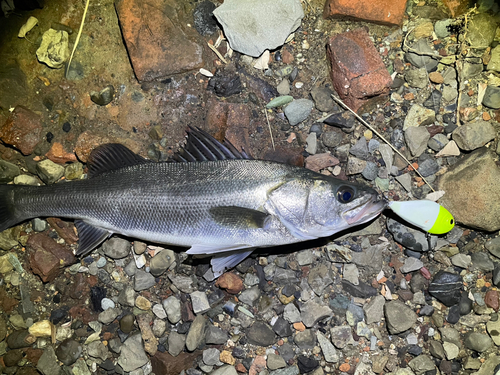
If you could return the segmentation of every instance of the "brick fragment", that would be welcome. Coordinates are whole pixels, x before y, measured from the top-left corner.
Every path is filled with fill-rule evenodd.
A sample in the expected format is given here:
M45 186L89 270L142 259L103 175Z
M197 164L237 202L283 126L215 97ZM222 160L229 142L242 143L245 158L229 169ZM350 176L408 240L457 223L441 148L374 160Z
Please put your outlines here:
M4 143L12 146L19 150L24 155L30 155L34 150L41 139L42 131L42 124L40 116L34 112L23 106L18 105L10 115L5 123L0 129L0 140Z

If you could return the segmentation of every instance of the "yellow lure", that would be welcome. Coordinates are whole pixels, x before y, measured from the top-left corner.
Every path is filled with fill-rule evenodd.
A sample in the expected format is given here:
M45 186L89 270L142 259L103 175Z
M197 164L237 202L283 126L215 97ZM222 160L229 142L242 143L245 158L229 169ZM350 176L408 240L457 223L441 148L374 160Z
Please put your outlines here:
M429 200L415 200L413 201L393 201L389 202L389 208L395 213L407 222L416 226L431 234L444 234L452 230L455 224L455 220L449 211L437 203Z

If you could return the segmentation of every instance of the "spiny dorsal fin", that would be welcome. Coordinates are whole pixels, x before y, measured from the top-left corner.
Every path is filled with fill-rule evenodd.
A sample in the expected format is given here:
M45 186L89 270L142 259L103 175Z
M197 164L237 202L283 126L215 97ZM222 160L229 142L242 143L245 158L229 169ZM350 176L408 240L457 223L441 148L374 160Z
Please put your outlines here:
M94 149L91 154L88 161L88 177L90 178L95 177L103 173L126 167L151 162L134 153L126 147L120 144L114 144L110 143L110 144L101 145Z
M185 146L180 151L174 155L174 160L181 162L211 161L233 159L252 159L243 151L240 152L226 139L221 143L202 129L189 126L189 130L187 133L187 138Z

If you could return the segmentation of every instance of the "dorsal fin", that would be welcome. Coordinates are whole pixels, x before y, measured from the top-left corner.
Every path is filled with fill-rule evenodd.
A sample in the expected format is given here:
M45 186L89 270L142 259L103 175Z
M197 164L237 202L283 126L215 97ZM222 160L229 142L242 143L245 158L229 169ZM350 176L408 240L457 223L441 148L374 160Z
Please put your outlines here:
M88 160L88 177L91 178L95 177L103 173L126 167L151 162L136 154L123 145L111 143L99 146L92 151Z
M181 162L210 161L233 159L252 159L243 151L240 152L226 139L221 143L205 131L199 128L196 128L189 126L186 143L174 156L174 160Z

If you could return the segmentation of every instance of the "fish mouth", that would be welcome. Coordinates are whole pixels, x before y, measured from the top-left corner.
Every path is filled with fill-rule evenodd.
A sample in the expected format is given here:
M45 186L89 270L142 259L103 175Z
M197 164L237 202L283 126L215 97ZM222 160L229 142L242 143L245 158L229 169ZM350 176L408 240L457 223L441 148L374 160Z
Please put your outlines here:
M348 211L344 214L344 218L349 225L356 225L365 223L371 220L376 217L388 206L388 202L385 198L378 196L372 195L368 201L363 201L357 206Z

